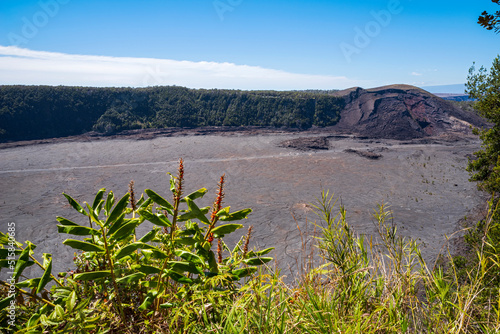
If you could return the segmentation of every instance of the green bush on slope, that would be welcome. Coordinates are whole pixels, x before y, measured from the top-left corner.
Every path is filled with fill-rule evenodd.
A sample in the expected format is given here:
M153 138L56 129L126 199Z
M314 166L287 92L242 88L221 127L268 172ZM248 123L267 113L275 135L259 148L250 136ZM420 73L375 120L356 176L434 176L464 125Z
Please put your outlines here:
M141 88L103 88L31 86L0 86L0 140L28 140L77 135L90 131L110 134L125 130L147 128L222 126L258 126L304 128L333 125L338 122L344 102L343 98L330 95L329 92L306 92L292 91L288 92L266 91L212 90L199 90L173 86Z

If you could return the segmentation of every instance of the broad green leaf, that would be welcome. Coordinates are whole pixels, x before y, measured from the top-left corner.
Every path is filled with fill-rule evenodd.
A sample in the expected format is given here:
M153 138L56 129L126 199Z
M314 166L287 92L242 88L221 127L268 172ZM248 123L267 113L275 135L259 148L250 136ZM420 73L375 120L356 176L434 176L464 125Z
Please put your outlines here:
M257 271L257 268L255 267L248 267L246 268L240 269L232 271L231 270L231 274L235 276L239 279L251 275Z
M197 240L192 237L183 237L181 238L175 239L175 241L180 243L184 245L192 246L197 242L200 240Z
M101 188L97 193L95 197L93 202L92 207L95 213L96 210L99 206L103 198L103 196L106 190L105 188Z
M72 291L68 298L66 300L66 310L67 308L68 312L72 312L74 310L76 303L77 299L77 295L75 291Z
M168 261L168 266L169 264L170 269L180 274L184 272L189 272L195 274L203 274L203 272L192 263L188 262L174 261Z
M178 221L185 221L189 219L197 219L206 224L210 224L210 223L209 219L204 215L209 212L207 211L205 212L201 210L200 209L193 201L187 198L186 197L186 202L188 206L189 210L188 212L182 215L178 218Z
M203 232L200 228L197 222L189 221L187 221L185 225L185 229L183 232L182 230L178 233L185 232L189 233L186 235L189 235L197 233L203 234ZM203 209L202 210L203 212Z
M126 246L118 251L115 256L115 259L118 260L134 252L139 249L155 249L156 247L150 245L142 242L136 242Z
M148 199L142 202L137 208L137 210L146 209L152 202L153 204L153 200L150 198L148 198ZM142 195L141 198L143 198Z
M170 173L166 173L169 175L170 175L170 190L173 194L175 192L176 186L176 182L175 182L176 180L174 176Z
M212 273L219 273L218 265L216 259L215 260L215 255L213 251L209 251L208 254L208 258L209 268Z
M61 225L66 226L80 226L80 225L69 220L65 218L57 216L56 219Z
M10 256L8 255L13 255L15 256L21 254L21 251L16 249L12 251L11 251L7 248L0 248L0 259L6 259Z
M148 275L151 274L157 274L161 272L161 270L155 267L147 265L141 265L136 268L136 270L137 270Z
M169 202L152 190L150 189L146 189L145 192L155 203L164 208L166 208L172 210L174 209L173 205L169 203Z
M105 202L104 200L101 200L98 204L97 208L94 209L94 213L95 213L97 217L99 216L102 210L103 206Z
M168 274L169 277L175 281L180 283L187 284L192 284L193 282L193 280L173 271L169 271Z
M223 208L218 211L216 215L218 217L222 216L226 216L230 214L230 206Z
M198 217L206 217L211 208L209 207L205 207L203 208L199 208L199 211L201 211L201 215L196 209L195 211L185 210L188 211L180 216L179 215L178 221L188 221L194 219L204 220L204 218L199 219L201 218ZM207 224L209 223L204 223Z
M42 316L40 313L36 313L32 315L27 323L26 327L29 328L33 327L38 324ZM42 309L39 311L42 312L43 308L42 306ZM43 316L47 317L44 315L43 315Z
M144 202L145 201L144 196L142 193L141 196L139 199L138 201L137 199L136 206L136 207L140 207Z
M265 263L269 262L273 260L273 258L269 257L254 257L256 258L245 259L242 261L246 264L251 265L261 265Z
M80 226L71 226L57 225L58 231L58 233L62 233L80 236L94 235L98 235L100 232L97 230L88 227Z
M176 255L185 260L191 263L196 264L203 264L204 262L198 255L182 250L176 250L175 253Z
M33 263L30 259L29 255L31 250L29 246L22 251L22 252L20 256L17 261L15 269L14 268L13 278L17 280L20 276L26 267L27 267L33 264Z
M207 189L206 188L202 188L184 197L181 201L182 202L186 202L186 200L190 200L193 201L196 199L201 198L207 193Z
M40 293L51 280L52 260L52 256L49 254L44 254L44 266L46 268L42 277L41 278L36 291ZM45 263L46 258L48 263Z
M166 302L168 303L160 304L160 308L165 309L171 308L175 306L174 304L170 303Z
M71 206L80 213L84 215L88 216L88 213L84 210L82 206L75 201L72 197L64 193L63 194L66 198Z
M78 280L85 281L94 280L104 278L111 277L111 272L108 270L104 271L99 271L87 272L74 275L74 280Z
M145 298L143 303L139 306L139 310L141 311L145 311L149 309L153 303L158 294L158 291L154 290L148 292L146 298Z
M102 314L99 314L93 318L89 318L86 316L85 315L82 317L87 325L86 324L85 329L93 329L97 326L93 324L95 324L102 320Z
M252 209L245 209L231 213L228 213L224 210L219 216L220 210L218 213L219 219L223 221L233 221L245 219L252 211Z
M35 250L37 246L36 245L29 241L25 241L25 242L27 246L28 249L29 247L29 252L32 256L34 254L34 250Z
M133 219L119 228L112 236L114 239L119 240L123 239L123 238L131 235L136 228L140 225L141 221L138 219Z
M52 255L48 253L43 253L42 257L43 259L43 267L46 268L51 264L52 260Z
M158 281L156 280L144 280L140 282L140 285L148 289L154 289L158 287Z
M130 220L125 220L125 213L122 213L116 220L111 223L111 227L110 225L108 232L107 230L107 235L109 236L113 234Z
M138 281L146 276L147 275L141 272L140 273L136 273L117 279L116 282L120 284L130 284L134 283Z
M105 214L108 216L110 214L112 206L113 206L114 202L114 195L113 191L110 191L107 196L107 198L105 204Z
M226 224L214 228L213 230L212 228L212 234L213 232L215 238L221 238L228 234L229 234L243 227L243 225L239 224Z
M115 206L114 208L111 212L106 220L105 226L109 226L112 223L116 222L118 219L123 213L128 205L128 203L130 195L129 193L126 193Z
M99 218L98 217L94 211L94 209L87 203L85 203L87 207L88 211L88 215L91 219L91 220L97 224L100 224Z
M97 245L86 242L85 242L78 240L70 239L66 239L63 243L63 244L79 250L91 252L104 252L103 248Z
M153 229L143 236L139 241L140 242L146 243L154 239L155 238L158 231L157 229Z
M274 247L271 247L260 251L254 252L255 251L250 251L247 255L250 257L260 257L267 254L273 250L274 250Z
M160 250L155 248L156 249L142 249L141 253L142 252L145 256L150 256L157 259L164 259L169 258L169 255L164 252Z
M142 209L138 211L140 215L150 222L154 224L155 225L165 227L170 227L171 223L168 219L161 217L146 210Z
M15 297L15 294L13 294L8 297L0 301L0 310L2 310L11 305L10 303L12 299L13 301Z
M31 289L38 287L41 278L35 278L31 279L28 279L24 281L16 283L15 285L19 288L33 288Z
M48 318L52 318L52 315L54 318L52 319L62 320L64 316L64 310L61 305L56 305L55 310L54 308L53 314Z
M3 245L8 245L9 243L9 236L6 234L0 231L0 244Z
M63 298L65 299L69 297L72 291L73 287L63 286L65 287L56 286L53 291L51 296L57 299L59 298Z

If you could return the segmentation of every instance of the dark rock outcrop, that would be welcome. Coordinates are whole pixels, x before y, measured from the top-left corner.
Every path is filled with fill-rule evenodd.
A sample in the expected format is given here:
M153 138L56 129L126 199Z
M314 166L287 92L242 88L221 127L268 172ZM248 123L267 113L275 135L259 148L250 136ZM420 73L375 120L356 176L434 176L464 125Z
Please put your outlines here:
M387 138L404 140L439 135L445 133L463 133L470 134L473 127L482 127L488 124L480 117L457 108L450 103L417 87L406 85L394 85L364 90L358 87L336 92L335 95L344 97L345 107L341 114L341 119L333 129L373 138Z
M302 137L281 142L279 145L280 146L288 148L293 148L299 150L305 151L314 150L329 150L329 142L328 137Z

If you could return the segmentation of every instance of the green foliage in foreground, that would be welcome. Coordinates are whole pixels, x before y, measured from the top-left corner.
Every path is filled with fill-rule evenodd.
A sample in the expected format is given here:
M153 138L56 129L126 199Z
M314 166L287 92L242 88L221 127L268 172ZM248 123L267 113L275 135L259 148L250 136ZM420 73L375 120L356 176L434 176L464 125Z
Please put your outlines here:
M223 241L224 237L243 227L235 222L247 217L251 209L230 212L230 207L222 207L224 176L220 181L213 207L199 208L194 201L206 195L206 188L183 196L183 165L181 160L177 178L171 177L172 203L150 189L144 190L149 198L136 201L132 185L129 193L119 199L110 191L105 197L105 189L100 189L92 203L80 204L65 194L70 205L88 220L87 227L58 216L58 232L85 238L67 239L62 243L82 253L75 257L76 272L63 278L52 276L52 254L43 254L43 264L34 257L35 245L29 242L25 245L15 242L2 232L0 242L3 246L1 266L13 271L13 281L1 282L7 289L15 288L16 321L13 327L8 314L14 295L0 300L0 326L18 333L107 333L159 332L163 329L198 331L205 326L221 323L227 307L238 297L245 278L253 275L259 266L273 259L265 256L272 248L260 251L248 251L249 234L230 250ZM44 270L42 277L27 279L22 272L31 265L37 265ZM134 230L146 220L156 226L138 240ZM18 257L15 265L8 261L9 250L17 250ZM48 285L52 281L53 285L49 292Z
M31 86L0 86L0 140L20 140L39 139L77 135L90 131L95 131L106 134L112 134L123 130L153 128L219 126L258 126L304 128L315 126L329 126L337 123L344 105L344 98L332 96L328 91L289 92L267 91L212 90L194 89L173 86L140 88L103 88Z
M65 244L82 252L75 258L76 272L61 279L51 275L51 256L45 253L40 263L34 255L35 246L30 243L14 245L17 260L14 270L15 282L1 282L5 296L0 299L0 325L6 330L17 333L313 333L494 333L500 331L500 297L498 293L498 282L492 279L500 272L500 252L486 251L489 231L479 239L485 242L478 248L474 265L465 268L457 261L451 261L447 269L427 267L414 240L399 236L387 208L381 205L373 214L379 234L377 238L366 238L355 234L347 221L345 209L341 206L337 214L335 202L328 192L323 192L315 207L319 219L315 227L321 231L316 240L320 262L311 255L305 257L307 265L294 286L286 285L283 277L266 266L259 266L272 259L264 256L272 250L254 251L248 249L249 233L231 250L223 241L224 237L242 226L233 222L247 217L249 209L230 213L229 208L222 208L223 183L222 179L212 208L199 208L194 202L207 192L204 188L182 197L183 170L181 165L178 176L171 181L172 203L151 190L145 190L148 198L135 201L133 191L118 200L101 188L92 204L81 205L66 195L70 204L88 220L87 227L59 217L59 232L85 237L65 240ZM9 328L9 298L4 298L11 287L15 291L16 323ZM1 233L1 265L8 268L9 238ZM138 240L134 230L145 220L157 226ZM33 265L41 267L44 273L41 277L29 279L23 276L24 269ZM211 250L216 239L218 251ZM489 246L499 249L498 244Z
M476 159L469 162L468 170L473 173L472 180L478 181L481 188L491 194L500 193L500 55L493 62L493 64L489 72L482 66L476 73L474 66L470 70L467 86L467 91L470 97L476 99L475 107L483 117L493 124L492 128L477 131L482 141L482 150L475 153Z

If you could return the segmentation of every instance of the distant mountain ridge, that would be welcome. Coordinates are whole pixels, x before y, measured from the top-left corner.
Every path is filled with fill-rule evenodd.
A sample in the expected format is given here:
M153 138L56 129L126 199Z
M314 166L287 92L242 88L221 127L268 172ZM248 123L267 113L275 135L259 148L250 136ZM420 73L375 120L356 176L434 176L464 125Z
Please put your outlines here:
M472 99L466 94L450 94L440 93L436 93L435 95L442 98L442 99L450 101L474 101L474 99Z
M466 87L465 84L453 84L449 85L443 85L425 86L419 87L433 94L448 94L461 95L465 95L465 91Z

